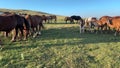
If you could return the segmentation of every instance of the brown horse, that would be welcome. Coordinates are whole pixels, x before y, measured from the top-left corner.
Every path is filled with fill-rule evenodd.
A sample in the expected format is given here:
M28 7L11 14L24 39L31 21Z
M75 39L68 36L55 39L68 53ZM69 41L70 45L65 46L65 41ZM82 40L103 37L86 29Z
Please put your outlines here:
M13 30L13 32L12 35L14 35L12 36L12 40L11 41L16 41L16 39L18 34L18 30L20 30L21 31L21 33L23 35L23 31L25 31L26 33L24 33L24 39L26 39L27 38L27 35L29 30L29 24L28 21L26 21L26 19L18 15L15 14L7 14L7 15L2 15L0 16L0 31L5 31L7 35L10 32ZM24 26L24 24L26 25ZM14 29L14 30L13 29Z
M104 30L110 30L110 29L107 25L108 18L109 19L113 18L109 16L103 16L98 20L96 21L98 25L98 31L99 29L102 33L103 31Z
M30 23L31 27L32 31L31 29L31 35L32 33L33 37L36 37L36 35L41 35L41 28L44 28L43 23L42 17L37 15L26 15L25 17Z
M57 16L55 15L50 15L49 17L48 15L48 20L50 20L52 24L52 21L55 23L57 22Z
M116 17L108 18L107 25L111 28L115 29L116 31L114 35L116 36L118 32L119 34L120 32L120 16L114 16Z
M70 21L71 24L73 21L74 20L70 17L65 17L64 20L67 24L67 21Z

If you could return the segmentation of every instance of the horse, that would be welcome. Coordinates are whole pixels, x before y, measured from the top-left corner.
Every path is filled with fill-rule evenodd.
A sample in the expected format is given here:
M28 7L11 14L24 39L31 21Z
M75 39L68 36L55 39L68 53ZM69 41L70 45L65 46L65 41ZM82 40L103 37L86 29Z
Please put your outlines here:
M71 24L73 21L74 20L70 17L65 17L64 20L67 24L67 21L70 21Z
M36 35L41 35L41 28L44 28L43 24L43 20L41 16L35 15L26 15L25 17L30 23L31 27L32 31L31 29L31 33L33 36L34 37L38 36Z
M50 22L52 23L53 19L55 24L57 21L57 16L55 15L50 15L49 17L48 15L48 20L52 21Z
M93 32L92 28L93 29L95 29L96 26L97 28L97 23L96 22L97 18L95 17L88 17L90 18L86 18L84 19L85 25L84 23L84 28L88 28L89 30L89 31Z
M74 22L74 20L76 20L78 24L78 21L82 19L80 16L76 16L74 15L70 17L73 19L73 24Z
M115 29L116 31L114 35L116 36L118 32L119 34L120 32L120 16L114 16L116 17L108 18L107 19L107 25L111 28Z
M113 17L109 16L103 16L98 20L96 20L96 21L98 25L98 31L99 29L102 33L103 31L104 30L110 30L109 26L107 26L107 22L109 18L110 19Z
M26 19L16 14L8 14L6 15L0 15L0 31L3 31L7 33L5 34L7 34L13 30L12 35L12 39L11 40L12 42L16 41L17 36L18 34L18 30L20 30L22 35L24 34L24 40L26 40L29 30L29 23L30 22L26 21ZM26 33L23 32L24 30L25 32Z

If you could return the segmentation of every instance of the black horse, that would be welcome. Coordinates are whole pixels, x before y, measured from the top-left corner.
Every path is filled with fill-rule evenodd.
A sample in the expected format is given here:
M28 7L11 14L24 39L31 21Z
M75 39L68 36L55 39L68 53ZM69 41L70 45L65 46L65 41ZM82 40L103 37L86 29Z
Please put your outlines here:
M73 24L74 22L74 20L76 20L78 24L79 21L83 22L82 18L79 16L74 15L70 17L73 19Z

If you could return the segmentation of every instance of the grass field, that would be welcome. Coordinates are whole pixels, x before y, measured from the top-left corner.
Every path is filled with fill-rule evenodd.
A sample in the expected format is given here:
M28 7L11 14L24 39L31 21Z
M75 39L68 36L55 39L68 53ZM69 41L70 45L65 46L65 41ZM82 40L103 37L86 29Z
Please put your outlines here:
M4 47L0 52L0 68L120 68L120 36L114 37L113 34L98 34L88 33L80 34L79 31L79 25L77 24L44 24L46 28L43 31L42 29L42 34L41 36L34 39L32 38L30 38L26 41L21 41L12 43L8 41L10 40L10 39L2 37L4 43Z

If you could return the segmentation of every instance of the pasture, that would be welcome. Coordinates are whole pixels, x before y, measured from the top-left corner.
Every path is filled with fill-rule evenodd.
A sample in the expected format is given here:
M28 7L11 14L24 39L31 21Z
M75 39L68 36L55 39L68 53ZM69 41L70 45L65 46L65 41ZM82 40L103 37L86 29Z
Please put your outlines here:
M114 37L113 34L99 34L88 33L80 34L79 31L79 25L77 24L66 24L62 23L64 24L44 24L45 28L45 29L42 30L42 35L34 39L30 37L27 41L20 41L12 43L9 41L10 39L3 37L0 35L3 40L4 46L3 44L3 48L0 51L0 68L119 68L120 66L120 36Z

